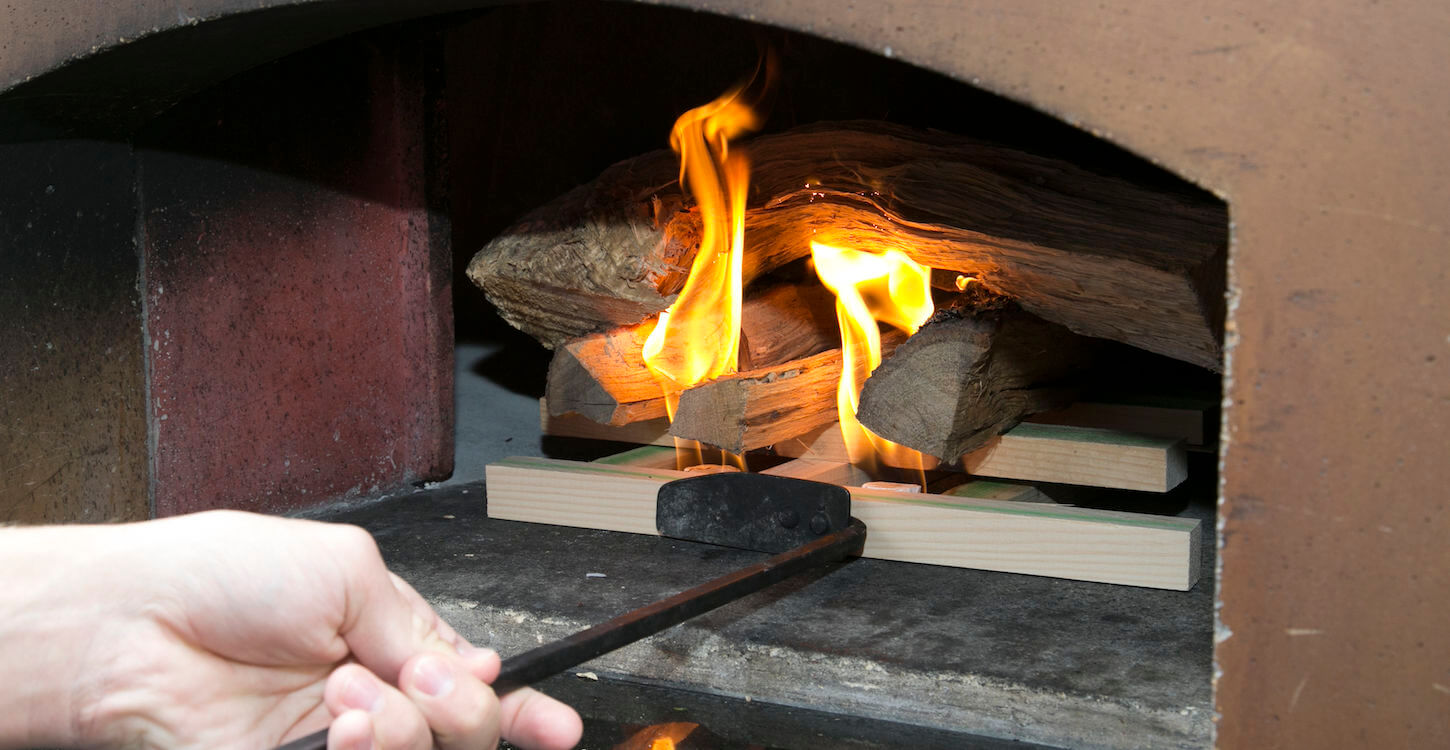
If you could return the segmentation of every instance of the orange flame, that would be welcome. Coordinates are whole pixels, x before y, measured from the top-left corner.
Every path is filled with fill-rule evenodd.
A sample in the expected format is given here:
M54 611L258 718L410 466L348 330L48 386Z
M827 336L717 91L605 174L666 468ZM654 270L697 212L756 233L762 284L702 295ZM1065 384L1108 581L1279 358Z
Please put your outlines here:
M856 420L861 385L882 360L880 332L877 323L884 322L912 335L933 313L930 283L930 269L920 265L899 250L889 249L882 253L840 248L812 241L812 256L817 276L836 296L838 321L842 335L843 367L837 393L838 414L843 438L852 463L869 465L879 453L894 465L923 467L922 454L873 434Z
M675 722L646 727L615 746L614 750L675 750L676 746L692 733L700 725L696 723L684 722Z
M760 126L755 112L742 96L743 89L735 89L706 105L688 111L676 121L671 134L671 147L681 155L681 182L688 187L698 203L703 224L701 245L679 297L661 316L644 346L644 361L664 389L668 413L673 419L680 392L701 382L735 371L739 348L744 244L744 217L750 165L742 152L729 150L729 140Z

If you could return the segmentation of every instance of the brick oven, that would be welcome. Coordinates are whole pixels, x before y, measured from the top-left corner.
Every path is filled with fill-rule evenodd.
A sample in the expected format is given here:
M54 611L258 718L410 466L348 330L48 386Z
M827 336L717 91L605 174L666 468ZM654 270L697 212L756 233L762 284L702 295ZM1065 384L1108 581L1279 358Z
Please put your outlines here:
M778 114L793 122L866 117L967 131L1227 208L1222 342L1221 415L1216 463L1203 454L1184 502L1206 519L1206 577L1188 592L1154 592L1087 583L866 561L747 608L725 609L699 625L545 685L596 719L651 725L684 708L728 746L1218 746L1240 748L1359 745L1436 746L1450 742L1450 559L1444 437L1450 422L1450 307L1438 297L1446 282L1450 183L1439 172L1450 109L1441 50L1450 22L1437 8L1092 5L777 2L539 3L200 0L180 5L131 0L94 8L22 1L0 28L0 150L9 168L0 189L0 316L0 522L106 522L224 507L317 514L370 527L393 563L472 638L515 650L689 585L748 557L680 548L659 539L493 521L480 512L482 464L512 454L594 449L539 436L537 403L548 355L502 326L461 273L473 253L522 215L623 159L664 145L659 124L721 91L755 62L754 39L783 50L797 77Z

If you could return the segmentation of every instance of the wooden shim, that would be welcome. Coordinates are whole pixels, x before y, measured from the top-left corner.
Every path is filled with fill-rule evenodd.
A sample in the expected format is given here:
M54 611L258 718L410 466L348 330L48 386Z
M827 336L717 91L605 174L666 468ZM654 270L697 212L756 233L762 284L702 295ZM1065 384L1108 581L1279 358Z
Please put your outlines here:
M875 492L852 487L853 514L868 525L865 557L1176 590L1189 590L1200 576L1200 522L1196 520L1014 502L995 499ZM634 468L536 458L510 458L487 466L488 515L492 518L655 535L655 496L662 483L687 476L685 472Z
M645 445L633 449L594 460L593 463L608 465L650 469L668 469L672 470L678 468L678 461L677 450L671 447L652 445Z
M762 474L810 480L845 486L858 485L870 480L869 475L859 468L849 463L795 459L758 472Z
M1017 299L1025 309L1086 335L1108 338L1216 370L1220 368L1219 346L1227 220L1222 205L1086 172L1066 163L979 143L957 136L874 122L822 123L748 141L752 170L751 202L746 217L746 281L807 255L812 237L848 246L897 247L927 266L973 275L990 288ZM668 306L699 242L698 211L682 211L672 154L658 151L611 167L598 180L537 211L482 249L467 269L507 320L551 346L585 333L638 321Z
M1014 479L1166 493L1187 477L1186 454L1181 440L1098 429L1025 423L991 441L984 447L962 457L962 466L969 474Z

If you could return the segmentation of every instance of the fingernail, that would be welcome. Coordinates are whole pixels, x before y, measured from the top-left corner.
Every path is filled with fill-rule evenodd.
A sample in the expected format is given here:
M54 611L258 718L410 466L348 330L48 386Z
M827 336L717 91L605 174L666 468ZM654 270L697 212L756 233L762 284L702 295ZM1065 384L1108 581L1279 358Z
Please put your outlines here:
M371 678L355 674L344 687L341 697L343 703L350 708L361 709L372 713L382 706L382 693L380 688Z
M432 655L423 655L415 663L413 669L416 687L425 694L435 697L444 697L453 689L455 681L452 668L440 658Z

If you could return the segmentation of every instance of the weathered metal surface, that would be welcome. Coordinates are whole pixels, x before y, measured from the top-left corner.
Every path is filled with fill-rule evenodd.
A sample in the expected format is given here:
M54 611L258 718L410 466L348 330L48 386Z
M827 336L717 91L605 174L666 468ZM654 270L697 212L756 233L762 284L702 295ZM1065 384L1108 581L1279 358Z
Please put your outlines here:
M784 552L846 527L850 519L850 493L841 486L791 478L743 472L720 472L672 481L660 486L656 506L656 527L662 536L770 553Z
M425 187L428 165L419 52L354 42L241 77L181 105L142 135L140 151L151 401L155 438L155 503L158 516L223 506L278 511L449 475L452 461L452 350L448 247L431 229Z
M34 522L136 520L147 516L146 429L140 306L136 288L138 261L132 238L134 203L132 150L126 145L85 142L0 144L3 177L0 181L0 522Z
M1082 5L998 0L957 4L904 0L852 5L820 0L680 0L676 2L836 38L937 70L1025 102L1119 143L1216 192L1230 203L1233 218L1223 453L1221 621L1218 667L1219 744L1231 748L1330 746L1349 741L1367 745L1430 746L1450 744L1450 641L1444 634L1450 586L1450 545L1444 544L1450 464L1443 460L1450 403L1450 307L1444 302L1450 187L1441 167L1450 161L1450 87L1444 86L1444 40L1450 37L1450 16L1439 4L1420 1L1407 6L1229 3L1144 4L1121 0ZM0 34L0 88L46 71L62 60L158 29L262 7L261 0L195 0L179 13L174 4L134 0L98 14L85 4L21 2ZM344 15L346 5L316 3Z

